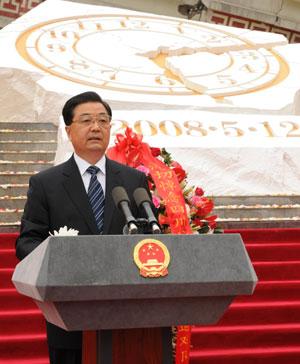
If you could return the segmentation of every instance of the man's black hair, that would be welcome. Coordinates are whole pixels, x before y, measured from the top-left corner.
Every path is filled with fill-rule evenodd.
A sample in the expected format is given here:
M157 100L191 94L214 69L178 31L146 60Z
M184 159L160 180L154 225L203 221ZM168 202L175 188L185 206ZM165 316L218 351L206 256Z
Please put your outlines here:
M72 120L74 115L74 108L78 105L83 103L92 102L98 102L102 104L105 108L108 114L108 115L112 116L112 112L110 106L106 102L102 100L100 96L95 92L89 91L91 92L85 92L77 95L69 99L65 104L63 108L62 113L64 119L65 125L67 125L68 126L72 124Z

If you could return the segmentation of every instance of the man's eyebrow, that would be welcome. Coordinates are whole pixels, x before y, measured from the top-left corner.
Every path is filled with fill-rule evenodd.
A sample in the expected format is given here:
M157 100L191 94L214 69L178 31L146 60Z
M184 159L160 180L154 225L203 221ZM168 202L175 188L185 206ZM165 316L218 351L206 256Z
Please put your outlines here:
M86 116L93 115L95 114L87 113L83 113L78 116ZM104 112L99 112L101 113L97 113L94 115L108 115Z

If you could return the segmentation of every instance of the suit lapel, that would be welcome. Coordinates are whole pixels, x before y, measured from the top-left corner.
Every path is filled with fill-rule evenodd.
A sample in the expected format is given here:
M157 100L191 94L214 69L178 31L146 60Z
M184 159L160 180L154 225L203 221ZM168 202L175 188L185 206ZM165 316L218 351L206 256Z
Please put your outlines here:
M82 179L75 161L73 155L65 164L63 172L64 178L63 184L66 190L74 204L77 208L80 214L91 230L91 234L98 235L99 233L95 219L92 210Z
M120 171L118 167L114 164L107 158L106 159L106 186L105 199L104 222L103 233L108 234L110 226L112 222L112 220L113 214L116 208L115 204L112 197L112 190L117 186L121 185L120 176Z

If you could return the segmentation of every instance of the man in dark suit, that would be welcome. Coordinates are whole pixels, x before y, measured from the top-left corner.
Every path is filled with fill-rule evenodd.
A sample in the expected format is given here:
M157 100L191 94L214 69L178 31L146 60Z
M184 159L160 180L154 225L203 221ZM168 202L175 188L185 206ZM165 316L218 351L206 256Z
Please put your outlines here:
M16 254L19 259L23 259L52 233L65 226L78 230L80 235L115 234L122 234L125 220L121 212L116 208L112 198L113 187L120 186L124 187L131 201L131 208L134 216L139 217L138 209L133 199L133 191L139 187L145 187L149 193L147 181L144 173L106 158L105 153L110 140L111 120L112 113L109 105L105 102L94 92L86 92L73 97L67 101L63 109L63 114L66 132L74 148L74 154L68 161L32 176L29 184L28 197L21 223L21 231L16 243ZM81 332L68 332L52 324L47 322L47 338L51 364L81 364L81 354L82 336ZM97 178L101 185L105 196L103 230L99 231L88 196L88 192L91 176L87 169L90 165L99 167Z

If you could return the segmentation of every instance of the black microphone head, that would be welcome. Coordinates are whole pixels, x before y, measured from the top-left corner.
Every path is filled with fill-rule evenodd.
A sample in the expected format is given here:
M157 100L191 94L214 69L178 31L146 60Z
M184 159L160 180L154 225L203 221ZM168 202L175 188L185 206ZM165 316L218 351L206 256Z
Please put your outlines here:
M112 191L112 196L114 201L117 207L123 201L128 201L126 202L130 203L130 201L127 194L126 190L122 187L120 186L116 186Z
M147 192L145 188L140 187L136 189L133 194L134 199L138 207L140 208L140 205L145 201L150 203L151 205L151 201Z

